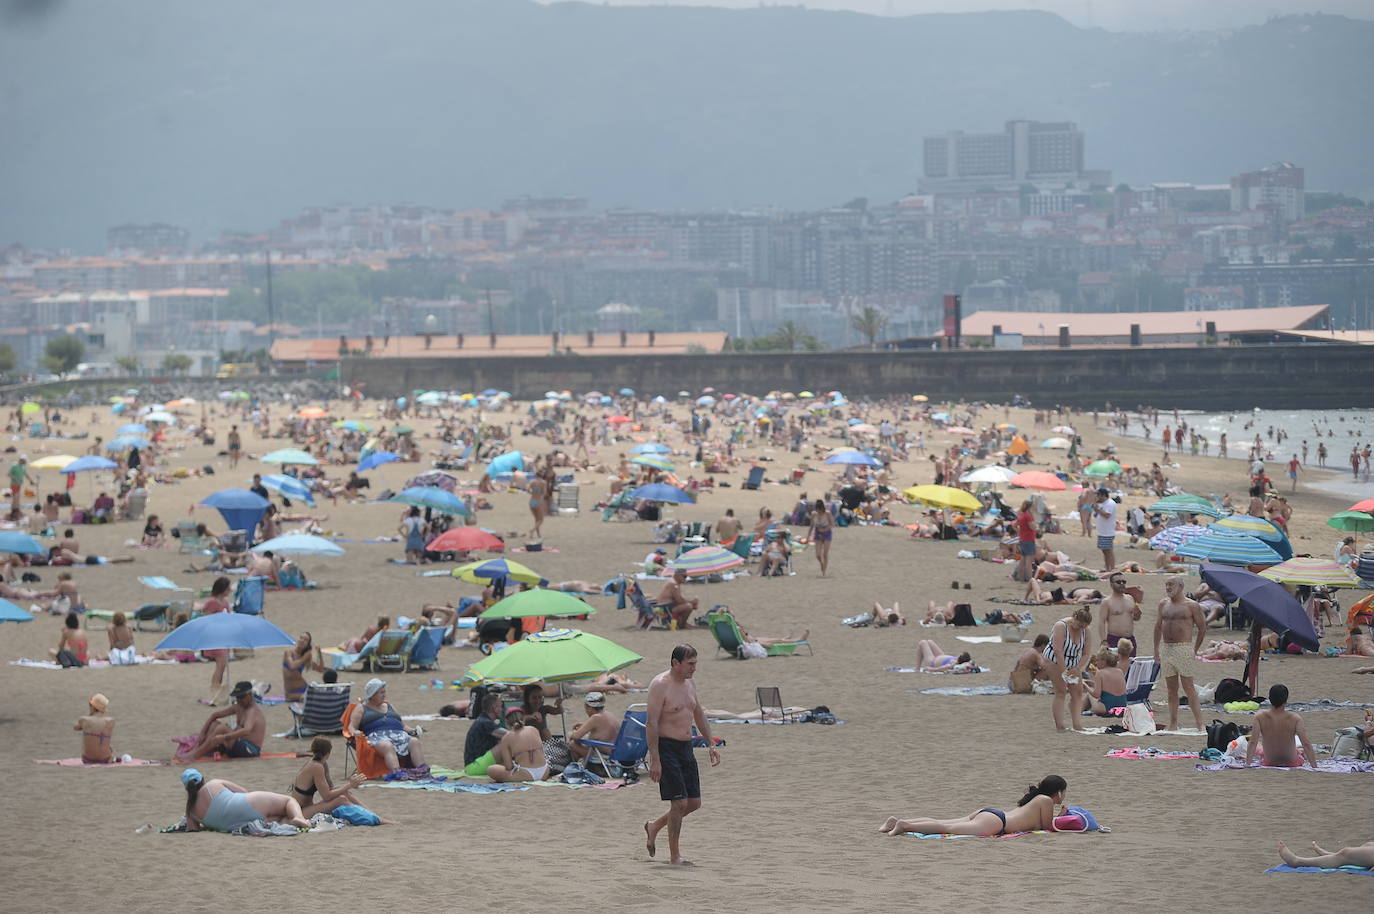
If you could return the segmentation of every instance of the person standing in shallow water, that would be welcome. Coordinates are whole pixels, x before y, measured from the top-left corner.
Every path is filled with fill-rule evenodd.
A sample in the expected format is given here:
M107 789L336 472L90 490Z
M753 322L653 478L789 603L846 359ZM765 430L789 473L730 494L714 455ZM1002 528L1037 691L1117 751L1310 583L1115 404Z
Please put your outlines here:
M683 819L701 807L701 793L698 769L692 746L692 726L694 722L707 744L708 757L713 768L721 763L720 751L716 746L693 679L698 660L696 648L680 643L671 653L669 669L657 675L651 682L648 699L647 728L651 779L659 784L661 799L670 804L669 810L656 819L645 822L646 848L651 857L656 856L656 837L666 826L669 834L670 864L693 865L681 855L680 838Z

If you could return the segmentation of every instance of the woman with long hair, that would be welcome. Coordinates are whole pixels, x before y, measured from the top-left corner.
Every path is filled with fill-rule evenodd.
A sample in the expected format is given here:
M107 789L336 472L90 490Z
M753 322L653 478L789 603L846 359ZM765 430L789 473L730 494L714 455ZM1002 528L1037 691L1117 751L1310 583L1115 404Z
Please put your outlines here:
M366 775L358 772L342 785L334 786L329 772L328 759L332 751L332 741L325 737L315 737L310 745L311 756L292 781L290 793L302 807L302 815L308 819L318 813L329 813L342 805L362 805L351 791L367 781ZM383 825L400 823L379 817Z
M1057 831L1054 822L1057 807L1063 803L1067 787L1065 779L1057 775L1048 775L1035 785L1030 785L1015 809L1007 812L988 806L959 819L943 820L924 818L904 819L889 817L879 831L890 836L897 836L909 832L929 834L966 835L986 837L1034 830Z
M283 689L287 701L298 701L304 698L307 688L307 684L303 674L306 669L318 670L322 666L315 661L313 641L310 632L303 632L298 638L294 645L284 652L282 661L283 677Z

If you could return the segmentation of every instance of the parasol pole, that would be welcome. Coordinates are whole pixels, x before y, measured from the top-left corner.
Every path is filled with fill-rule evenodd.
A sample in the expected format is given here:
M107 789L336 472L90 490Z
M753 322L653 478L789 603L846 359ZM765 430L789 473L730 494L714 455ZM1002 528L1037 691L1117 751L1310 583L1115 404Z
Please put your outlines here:
M1252 696L1256 695L1258 691L1258 666L1262 653L1260 646L1262 635L1262 625L1258 620L1252 622L1252 626L1248 641L1248 649L1245 672L1246 680Z

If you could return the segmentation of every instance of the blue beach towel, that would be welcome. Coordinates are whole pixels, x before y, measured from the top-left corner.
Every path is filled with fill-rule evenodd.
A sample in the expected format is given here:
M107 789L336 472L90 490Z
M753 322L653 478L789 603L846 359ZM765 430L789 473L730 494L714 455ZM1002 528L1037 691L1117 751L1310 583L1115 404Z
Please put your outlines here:
M1293 867L1286 864L1281 864L1263 871L1267 873L1316 873L1321 874L1346 873L1351 875L1374 876L1374 870L1367 868L1348 866L1336 868L1325 868L1310 866Z
M986 685L984 686L958 687L942 687L917 690L911 690L911 694L929 694L949 696L967 696L1008 695L1012 694L1009 688L1003 685Z

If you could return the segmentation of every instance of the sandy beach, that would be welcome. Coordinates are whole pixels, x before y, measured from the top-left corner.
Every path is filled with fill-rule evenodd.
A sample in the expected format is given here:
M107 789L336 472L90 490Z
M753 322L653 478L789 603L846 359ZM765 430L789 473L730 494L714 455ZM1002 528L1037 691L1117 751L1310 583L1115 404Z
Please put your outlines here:
M924 688L1003 684L1019 645L960 643L969 629L919 627L928 600L950 601L954 581L978 618L1022 593L1007 565L957 558L959 550L994 544L915 540L900 526L837 528L827 578L809 550L796 557L791 577L688 585L704 607L726 603L753 634L776 637L809 629L815 655L742 661L719 654L708 630L641 631L611 597L589 597L598 610L583 626L645 656L628 674L647 684L681 640L700 650L697 684L707 707L750 711L756 686L778 686L787 705L829 707L844 725L717 726L727 742L720 767L703 771L704 805L684 825L683 848L695 868L672 867L645 854L642 823L665 808L649 780L618 790L543 788L488 796L365 787L365 803L404 824L263 841L213 834L135 834L140 825L171 825L185 806L177 766L91 770L32 764L79 754L72 726L94 691L109 696L116 752L166 761L173 737L194 732L206 718L210 663L53 671L11 665L16 658L45 658L58 641L59 616L0 626L0 749L12 782L3 795L0 862L9 911L128 910L241 911L320 903L426 911L490 906L504 911L579 910L851 911L935 906L987 911L1152 902L1163 910L1199 905L1211 910L1353 909L1369 885L1347 875L1264 875L1280 839L1301 852L1311 840L1333 848L1368 840L1371 775L1265 771L1200 772L1188 761L1111 759L1105 753L1124 745L1198 751L1206 737L1057 734L1046 695L951 697L915 693ZM477 593L476 587L388 562L402 557L402 544L349 542L345 558L301 560L321 589L267 594L266 616L293 634L308 630L322 646L357 636L379 614L416 616L421 605ZM1029 784L1052 772L1068 779L1067 801L1090 809L1112 832L946 841L883 837L875 831L888 815L956 817L984 806L1012 807ZM510 555L550 578L601 581L636 568L652 547L650 523L603 523L592 506L607 494L607 475L581 471L582 512L545 521L544 552ZM152 598L137 577L162 574L183 585L206 589L215 575L191 572L176 548L132 551L141 522L77 527L84 553L135 555L135 563L71 569L89 605L128 612ZM148 508L169 527L213 491L245 484L262 465L251 458L291 442L245 434L241 466L175 431L164 460L169 468L214 466L215 474L152 487ZM713 523L730 507L748 526L765 505L780 517L805 491L814 498L835 483L837 469L812 460L803 484L741 489L747 466L717 477L732 484L668 512L677 519ZM1374 700L1374 677L1349 674L1358 661L1309 655L1263 662L1260 689L1284 681L1297 699ZM1328 557L1340 536L1324 520L1352 502L1315 485L1342 474L1338 461L1329 478L1312 469L1298 484L1291 533L1296 552ZM439 673L389 674L389 700L404 714L429 714L466 692L428 690L431 678L457 679L479 656L475 650L444 648ZM321 501L322 527L345 540L396 535L402 506ZM1169 478L1194 494L1231 492L1243 506L1247 471L1241 461L1183 456ZM251 788L284 791L302 760L264 759L207 764L201 770ZM933 638L952 654L966 648L990 673L962 676L884 672L884 667L914 666L922 638ZM1089 450L1115 442L1123 464L1157 461L1159 446L1092 427L1092 415L1073 416ZM466 720L425 723L428 760L460 767ZM498 492L477 523L506 534L531 524L523 493ZM280 648L230 663L227 679L281 683ZM899 602L913 623L896 629L848 629L839 620L872 607ZM1095 568L1101 557L1073 519L1048 543ZM123 421L105 408L75 410L63 428L110 436ZM1334 730L1360 722L1359 711L1305 714L1312 741L1330 745ZM1145 590L1142 652L1147 653L1164 575L1130 575ZM979 425L1010 420L1039 441L1059 419L1036 428L1029 410L995 408L979 415ZM84 452L90 441L7 440L27 457ZM769 479L786 479L800 460L785 449L753 446L742 456L765 457ZM393 488L430 466L427 460L372 470L372 493ZM915 454L893 467L898 487L932 482L930 462ZM1065 606L1034 607L1035 634L1069 613ZM1237 662L1205 663L1204 683L1242 674ZM436 450L432 419L406 420L419 430L421 451ZM634 440L598 448L592 459L613 465ZM268 706L269 734L291 726L287 708ZM1056 515L1071 512L1075 492L1049 493ZM616 716L644 695L610 695L607 708ZM549 445L517 432L513 445L536 455ZM305 751L299 741L269 738L266 752ZM37 470L43 494L61 489L61 475ZM375 422L376 402L336 415ZM1154 552L1121 547L1116 555L1153 564ZM198 506L191 515L223 530L217 511ZM150 652L162 633L139 632L139 653ZM1050 469L1063 452L1039 452L1035 469ZM88 504L92 481L82 474L73 494ZM917 520L917 506L896 506L898 524ZM215 409L211 422L223 442L230 421ZM342 778L343 744L337 740L331 769ZM358 694L370 674L342 674ZM93 631L92 653L105 653L105 633ZM924 426L932 447L953 440ZM41 568L43 588L56 582L56 569ZM524 414L507 411L493 421L518 423Z

